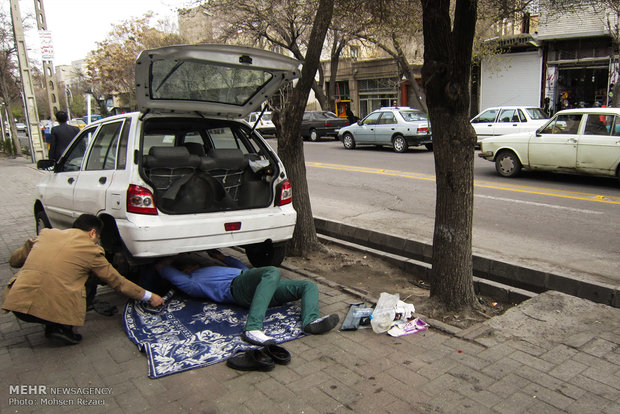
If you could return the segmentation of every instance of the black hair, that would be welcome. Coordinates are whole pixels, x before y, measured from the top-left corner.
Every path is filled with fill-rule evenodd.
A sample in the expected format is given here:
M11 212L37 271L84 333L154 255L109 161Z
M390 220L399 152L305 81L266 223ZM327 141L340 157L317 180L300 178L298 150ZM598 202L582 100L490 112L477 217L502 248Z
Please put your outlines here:
M103 229L104 224L102 220L98 217L94 215L90 214L82 214L75 220L72 226L74 228L80 229L88 232L93 229L97 230L96 231L100 236Z
M59 123L63 123L67 122L68 118L67 113L63 111L57 111L55 115L56 118Z
M195 266L200 264L189 255L179 255L173 260L172 265L172 266L178 270L183 271L189 266Z

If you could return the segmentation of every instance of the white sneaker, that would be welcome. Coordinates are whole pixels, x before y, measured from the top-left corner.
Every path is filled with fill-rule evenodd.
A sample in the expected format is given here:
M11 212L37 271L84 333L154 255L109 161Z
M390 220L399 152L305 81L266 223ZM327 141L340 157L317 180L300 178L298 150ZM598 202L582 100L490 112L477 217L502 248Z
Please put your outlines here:
M243 331L242 338L246 341L252 344L262 346L275 344L275 339L271 337L266 335L263 331L259 330L251 330L247 331Z

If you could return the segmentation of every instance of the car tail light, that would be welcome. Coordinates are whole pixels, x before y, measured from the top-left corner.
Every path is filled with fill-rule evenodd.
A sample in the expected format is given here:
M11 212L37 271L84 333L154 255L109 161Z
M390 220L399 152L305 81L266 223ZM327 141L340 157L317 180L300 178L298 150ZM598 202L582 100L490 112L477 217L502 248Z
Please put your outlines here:
M276 206L282 206L288 204L292 202L292 187L289 180L285 180L285 181L279 184L277 188L276 196Z
M428 134L429 132L428 127L420 127L418 128L417 129L417 133L420 134Z
M326 121L324 123L324 127L332 127L332 124L330 122Z
M139 186L131 184L128 189L127 194L127 212L141 214L157 215L158 213L152 193L149 189Z
M224 226L226 231L237 231L241 229L241 222L228 222L230 223L225 223Z

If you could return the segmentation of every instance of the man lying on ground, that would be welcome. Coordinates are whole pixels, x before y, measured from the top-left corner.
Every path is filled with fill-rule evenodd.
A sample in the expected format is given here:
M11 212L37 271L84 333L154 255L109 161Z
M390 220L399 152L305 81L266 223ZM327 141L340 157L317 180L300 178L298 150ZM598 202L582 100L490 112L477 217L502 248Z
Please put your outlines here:
M217 250L208 250L209 255L228 266L210 266L202 267L188 256L181 256L164 260L155 265L159 274L177 288L192 297L209 300L218 303L230 303L250 308L242 338L248 342L259 345L275 344L274 339L263 332L263 322L268 307L281 305L301 299L301 312L303 331L309 334L321 334L329 331L337 325L339 318L337 314L320 317L318 298L319 293L316 284L310 281L283 280L279 269L271 266L248 269L242 262Z

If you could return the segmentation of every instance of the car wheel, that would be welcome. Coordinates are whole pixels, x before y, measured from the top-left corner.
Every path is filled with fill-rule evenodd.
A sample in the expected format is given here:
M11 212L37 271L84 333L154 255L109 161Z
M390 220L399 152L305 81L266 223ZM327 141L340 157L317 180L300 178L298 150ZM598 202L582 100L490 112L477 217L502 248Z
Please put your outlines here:
M46 214L42 209L41 211L37 212L35 216L35 221L36 219L35 226L36 234L38 235L42 229L47 228L52 228L52 227Z
M498 173L502 176L507 177L514 177L521 171L522 165L515 153L511 151L501 151L497 156L495 160L496 169Z
M311 129L310 131L309 140L313 142L316 142L320 138L316 130L315 129Z
M428 149L426 150L433 151L433 144L431 143L427 144L425 144L425 147Z
M402 153L406 152L408 149L408 145L404 137L400 135L397 135L397 136L393 138L393 147L395 152Z
M352 134L348 133L346 133L343 137L342 143L343 142L344 149L355 149L356 145L355 140Z
M249 261L254 267L275 266L280 266L285 257L286 251L286 244L274 244L270 242L261 243L245 246L245 251Z

